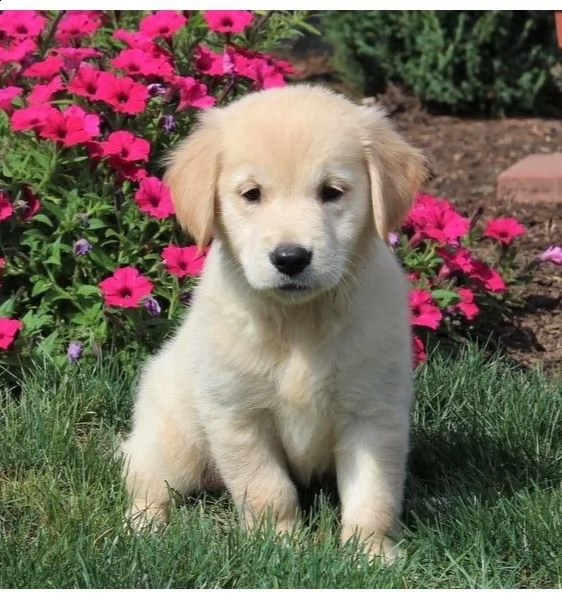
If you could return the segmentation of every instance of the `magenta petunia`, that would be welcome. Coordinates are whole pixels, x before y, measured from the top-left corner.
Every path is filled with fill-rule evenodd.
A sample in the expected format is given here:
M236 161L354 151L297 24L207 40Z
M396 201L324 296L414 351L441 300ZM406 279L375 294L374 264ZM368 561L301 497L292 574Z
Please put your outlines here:
M154 217L159 219L167 217L175 213L169 190L165 184L159 178L151 176L141 180L140 185L134 196L136 202L140 210Z
M57 56L50 55L45 60L39 61L34 63L23 71L23 75L31 78L50 79L59 73L63 67L63 59Z
M116 112L120 112L128 114L137 114L144 111L148 97L148 91L145 86L136 82L132 79L128 77L117 77L110 73L102 72L99 77L98 82L98 88L96 99L100 99L110 105Z
M416 368L420 363L426 362L427 356L424 344L421 338L416 335L412 335L412 344L413 364Z
M29 105L40 104L46 104L51 101L52 98L55 94L64 89L64 85L61 76L55 76L52 80L45 84L36 84L33 88L31 92L27 97L27 101Z
M12 103L13 99L19 96L23 90L23 88L15 86L8 86L0 89L0 110L7 112L9 115L13 109Z
M105 157L114 156L128 162L147 160L150 152L150 142L140 137L135 136L131 132L123 130L124 131L115 131L110 134L106 140L99 143L101 150L101 155Z
M141 300L151 294L153 287L152 282L146 277L141 275L137 269L133 267L122 267L114 271L113 275L101 281L98 285L103 295L105 305L130 308L138 307Z
M10 37L17 39L35 37L41 34L47 21L45 17L39 15L37 11L29 10L25 10L19 11L15 10L7 10L0 13L0 31Z
M20 63L39 48L34 40L27 38L20 41L18 41L5 47L0 46L0 64L4 64L12 62L16 63Z
M98 99L98 90L100 82L100 76L103 72L89 65L82 65L69 83L68 87L68 91L92 100Z
M208 11L204 11L203 16L209 28L213 31L221 33L239 33L243 31L253 22L253 14L249 11L212 10Z
M413 207L410 211L405 220L403 227L411 236L409 245L413 247L426 239L434 240L439 243L457 245L460 238L468 233L470 226L470 220L460 215L448 201L430 195L418 193Z
M225 68L225 57L227 54L223 54L217 53L202 45L198 45L195 49L193 63L196 70L204 74L214 76L221 76L227 72Z
M163 58L154 58L151 54L144 50L137 48L130 48L120 52L111 62L114 67L124 71L127 74L131 76L140 75L147 77L152 75L167 78L173 76L173 66Z
M14 212L12 204L7 196L4 192L0 190L0 221L7 220L12 216Z
M510 217L501 217L487 222L483 235L484 237L491 238L505 245L508 245L512 243L515 237L525 235L526 229L516 218Z
M175 77L173 82L177 89L179 89L180 99L178 106L177 111L182 111L190 107L194 107L203 109L211 107L217 102L215 98L207 94L207 89L206 85L191 77Z
M424 289L415 288L410 290L409 299L411 314L411 324L429 328L433 330L437 329L442 319L442 314L440 310L433 300L431 293Z
M78 41L85 37L90 35L96 31L101 25L101 19L90 11L72 11L67 12L58 24L55 39L59 44L65 44Z
M11 114L10 121L11 127L13 131L37 130L44 125L48 117L54 113L58 112L55 108L48 104L39 104L16 110Z
M66 147L89 141L100 134L99 128L100 120L96 114L88 114L81 108L77 106L72 106L61 112L56 110L48 116L39 131L40 136L60 143Z
M161 256L162 262L168 272L178 277L191 276L200 276L206 259L208 247L200 252L196 245L184 247L169 245L162 251Z
M18 320L4 317L0 317L0 349L4 350L8 350L13 343L15 339L17 332L23 328L23 323Z
M85 60L98 57L102 55L101 52L93 48L85 47L76 48L72 47L62 47L54 49L55 55L63 58L63 65L65 70L76 70L83 64Z
M467 320L471 320L475 318L480 311L474 300L475 297L473 292L467 288L458 288L457 292L459 296L459 302L454 306L456 310L460 311L464 315Z
M140 32L144 35L150 38L160 37L169 38L182 27L187 23L187 19L182 15L175 11L167 11L165 10L156 12L143 18L140 22Z

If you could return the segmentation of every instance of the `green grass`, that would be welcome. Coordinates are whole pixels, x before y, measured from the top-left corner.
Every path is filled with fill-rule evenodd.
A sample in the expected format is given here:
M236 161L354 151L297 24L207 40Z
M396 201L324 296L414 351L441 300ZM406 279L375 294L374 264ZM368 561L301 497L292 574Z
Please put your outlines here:
M119 476L119 464L113 457L118 434L127 430L134 377L118 373L110 361L101 365L57 368L47 365L37 366L20 388L4 389L0 398L0 588L67 587L92 588L113 587L329 588L560 587L562 582L562 383L544 378L537 372L519 372L498 359L487 362L477 351L468 351L459 362L439 357L418 372L412 448L403 521L406 559L388 568L368 564L353 546L338 547L337 537L338 506L333 494L316 494L305 524L288 543L276 540L269 528L245 536L238 528L232 504L227 495L192 497L172 514L170 525L161 533L129 535L122 523L125 499Z

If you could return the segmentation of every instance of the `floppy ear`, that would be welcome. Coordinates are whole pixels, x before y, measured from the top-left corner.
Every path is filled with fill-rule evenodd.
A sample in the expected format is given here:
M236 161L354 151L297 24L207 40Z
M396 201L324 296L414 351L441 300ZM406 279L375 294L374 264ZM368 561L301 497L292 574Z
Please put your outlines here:
M387 242L388 234L400 225L412 204L416 192L426 177L426 162L422 153L407 143L392 127L390 122L380 108L362 108L364 120L363 142L371 188L371 197L376 230L383 241Z
M210 121L209 114L205 114L196 128L185 141L181 142L172 152L166 160L167 168L163 181L169 186L178 221L193 237L200 250L209 243L213 230L215 211L215 201L218 170L219 137L217 128Z

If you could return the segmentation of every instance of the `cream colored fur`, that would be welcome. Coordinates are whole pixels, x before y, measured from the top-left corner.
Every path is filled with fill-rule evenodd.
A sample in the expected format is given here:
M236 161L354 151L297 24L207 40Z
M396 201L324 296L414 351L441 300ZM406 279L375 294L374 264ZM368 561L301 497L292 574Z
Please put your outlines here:
M135 520L164 519L169 497L168 486L182 493L224 485L230 492L247 526L268 510L275 516L279 530L291 530L299 511L295 482L306 484L313 474L335 471L342 505L342 542L357 532L371 555L393 556L392 532L401 509L412 397L411 352L406 280L384 239L404 216L425 173L421 154L402 140L379 109L361 107L323 88L300 85L254 93L223 108L206 111L197 130L171 155L167 176L178 217L202 247L214 233L214 241L186 320L142 372L130 437L124 442L125 474ZM312 263L295 279L309 290L290 292L277 289L287 278L272 265L269 255L279 243L297 243L313 251ZM339 200L322 203L318 189L328 183L345 191ZM250 203L241 195L257 185L263 194L259 202Z

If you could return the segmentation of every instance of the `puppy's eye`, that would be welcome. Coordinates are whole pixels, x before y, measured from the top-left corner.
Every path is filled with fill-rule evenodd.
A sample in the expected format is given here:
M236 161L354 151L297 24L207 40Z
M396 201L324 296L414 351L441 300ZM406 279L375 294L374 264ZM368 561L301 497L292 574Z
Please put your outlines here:
M261 196L261 190L257 187L255 187L250 189L243 193L242 192L242 197L243 197L249 202L257 202L260 200Z
M326 184L321 186L320 191L320 197L323 202L331 202L336 201L341 198L345 191L335 186Z

